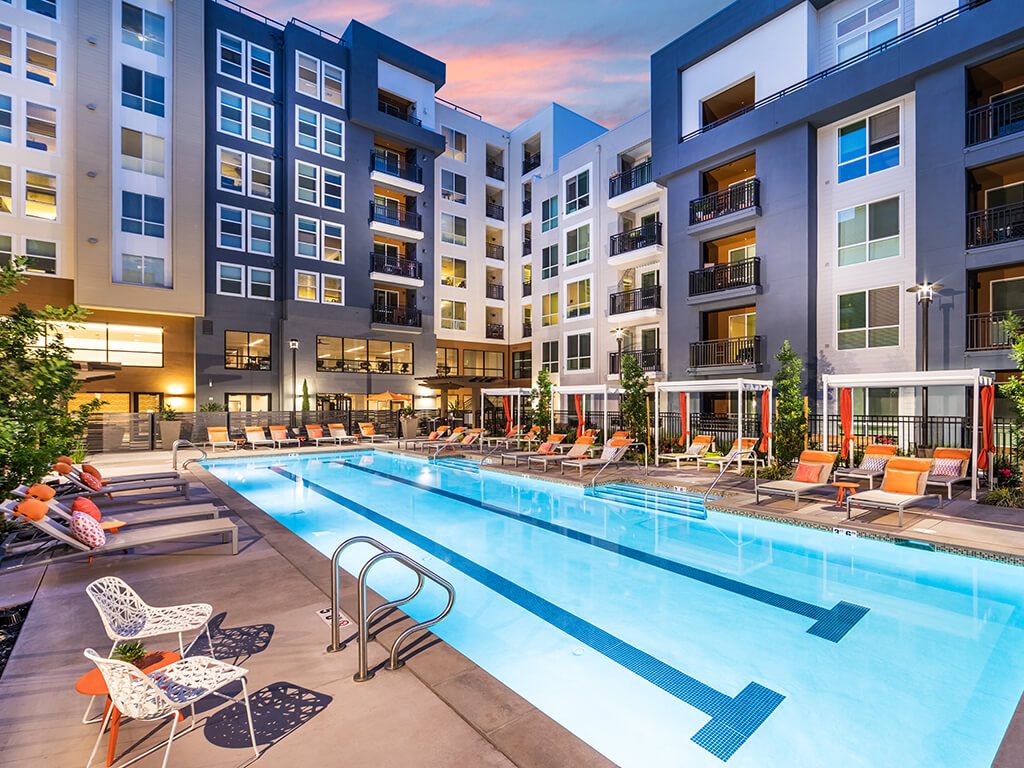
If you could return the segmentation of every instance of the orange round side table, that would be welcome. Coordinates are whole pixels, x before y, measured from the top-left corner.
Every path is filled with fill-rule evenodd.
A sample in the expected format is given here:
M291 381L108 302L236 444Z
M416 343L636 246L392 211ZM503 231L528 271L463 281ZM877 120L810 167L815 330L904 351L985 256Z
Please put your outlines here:
M859 488L859 483L842 481L844 482L835 482L831 484L838 489L837 490L836 505L842 507L847 492L853 493L852 492Z

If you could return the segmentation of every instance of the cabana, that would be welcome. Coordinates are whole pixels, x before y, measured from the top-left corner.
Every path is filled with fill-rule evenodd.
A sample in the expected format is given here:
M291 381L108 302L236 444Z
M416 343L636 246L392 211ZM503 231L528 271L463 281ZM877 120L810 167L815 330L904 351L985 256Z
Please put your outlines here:
M841 391L857 388L882 387L921 387L926 389L933 386L963 387L972 393L971 472L971 500L977 501L978 469L985 469L990 466L994 449L992 437L992 406L994 394L992 376L983 373L978 369L961 369L957 370L888 372L856 374L827 374L822 376L822 441L825 448L829 445L829 392L834 389L840 391L840 415L844 432L840 443L847 445L853 441L852 426L852 398L843 395ZM984 426L984 451L979 457L979 426Z
M582 430L585 411L582 409L582 397L588 395L595 396L600 395L602 399L602 426L601 439L606 441L608 434L608 397L611 393L616 395L621 391L617 388L611 387L604 384L596 385L558 386L552 387L552 393L555 400L553 404L557 404L559 395L578 397L581 399L577 404L577 414L580 420L580 430ZM548 428L554 432L554 414L557 408L553 407L551 411L551 422Z
M660 394L665 393L678 393L680 397L680 411L682 436L687 438L686 447L689 447L689 431L686 424L687 416L690 412L690 394L715 393L737 393L738 408L737 421L737 439L741 440L745 437L743 433L743 425L745 413L744 393L755 392L762 392L762 431L769 462L773 455L773 443L770 430L774 415L773 382L769 380L735 378L733 379L720 379L655 382L655 466L659 466L660 456Z
M483 426L487 397L501 397L506 420L506 433L514 423L522 426L523 410L523 398L531 397L531 390L527 388L481 388L480 393L480 425Z

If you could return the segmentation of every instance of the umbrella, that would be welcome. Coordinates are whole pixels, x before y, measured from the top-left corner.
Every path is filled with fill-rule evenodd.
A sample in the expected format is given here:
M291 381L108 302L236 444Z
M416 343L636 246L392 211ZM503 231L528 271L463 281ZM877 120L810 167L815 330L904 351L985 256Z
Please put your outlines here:
M390 391L386 391L382 393L368 396L366 400L380 402L409 402L413 399L411 395L394 393Z

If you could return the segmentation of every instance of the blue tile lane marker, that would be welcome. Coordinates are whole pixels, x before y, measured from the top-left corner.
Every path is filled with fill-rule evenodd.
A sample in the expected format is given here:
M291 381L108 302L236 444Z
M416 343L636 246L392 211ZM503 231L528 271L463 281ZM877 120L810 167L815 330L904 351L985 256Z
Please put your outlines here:
M783 695L752 681L736 697L731 697L684 673L530 591L420 533L312 481L298 476L280 466L273 466L272 471L297 483L381 526L456 569L560 630L582 642L609 659L712 718L690 739L723 761L727 761L771 714L784 699Z
M843 601L828 609L704 570L540 519L489 504L482 501L427 484L342 460L333 461L347 467L430 492L516 520L703 583L814 620L813 624L806 630L809 634L838 643L870 609Z

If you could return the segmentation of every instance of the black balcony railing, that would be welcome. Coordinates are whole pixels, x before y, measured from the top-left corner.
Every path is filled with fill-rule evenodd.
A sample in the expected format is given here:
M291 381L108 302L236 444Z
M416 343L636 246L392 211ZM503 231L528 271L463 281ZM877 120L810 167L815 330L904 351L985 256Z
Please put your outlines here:
M504 261L504 247L502 244L494 243L487 243L485 246L485 254L487 258Z
M525 297L532 295L532 281L524 281L522 284L522 295Z
M968 213L967 218L967 248L986 246L1003 242L1024 239L1024 203L1019 202Z
M541 162L541 156L539 151L535 153L524 153L522 165L522 173L525 174L540 166Z
M504 180L505 172L504 166L497 162L490 160L486 161L486 175L490 178L502 181Z
M609 197L613 197L623 193L640 187L653 181L653 166L651 158L629 170L616 174L609 179Z
M694 225L740 211L760 206L760 181L756 178L752 178L729 187L700 197L690 202L690 225Z
M523 240L522 247L523 256L532 254L532 239L528 238Z
M728 366L743 366L758 365L762 363L761 352L761 336L752 336L694 342L690 343L690 368L698 368Z
M694 297L732 289L760 285L760 257L752 257L744 260L714 265L703 269L689 271L689 295Z
M376 222L404 228L422 231L421 216L416 212L408 209L402 204L388 205L377 203L370 200L370 220Z
M976 351L1008 349L1010 345L1010 337L1006 325L1006 321L1010 314L1021 315L1022 309L1015 312L999 312L970 314L967 318L967 339L966 350L971 351Z
M532 199L524 199L522 202L522 215L527 215L531 213L532 209Z
M661 356L661 348L643 350L639 349L625 350L621 352L613 352L609 354L609 374L616 375L621 374L621 365L624 357L631 357L636 360L645 373L657 373L662 371Z
M422 312L416 308L382 305L373 305L372 310L372 322L407 327L422 327Z
M417 183L422 183L422 169L419 165L409 162L402 158L374 149L371 153L371 170L375 171Z
M644 310L657 309L661 308L661 295L660 284L611 294L609 298L609 314L614 315Z
M969 146L1024 131L1024 92L1009 98L972 109L967 112L966 143Z
M627 231L610 236L610 245L609 256L612 257L653 245L662 245L662 223L655 221Z
M422 264L416 260L398 256L386 254L371 253L372 272L415 279L422 279Z
M504 339L504 325L495 323L487 323L485 329L485 336L489 339Z
M224 365L225 369L240 370L267 371L271 370L271 360L270 356L261 356L245 355L240 353L226 352Z
M522 328L522 335L524 338L528 338L532 336L532 323L523 323Z
M422 121L413 114L410 107L405 107L383 98L379 98L378 103L378 110L383 113L396 117L409 123L415 126L422 126Z
M497 220L504 221L504 207L497 203L487 202L485 206L485 212L487 217Z
M504 298L504 285L499 283L488 283L485 288L486 297L490 299L503 300Z

